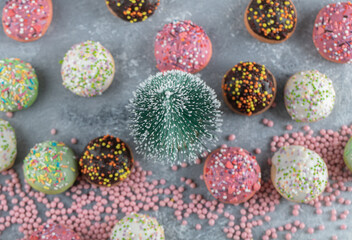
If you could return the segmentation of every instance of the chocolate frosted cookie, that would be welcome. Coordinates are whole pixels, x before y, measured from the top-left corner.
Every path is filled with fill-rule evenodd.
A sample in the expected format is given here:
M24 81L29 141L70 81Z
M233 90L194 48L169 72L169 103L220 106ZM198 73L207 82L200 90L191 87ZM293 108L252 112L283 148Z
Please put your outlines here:
M132 153L126 143L121 140L110 135L105 135L105 136L93 139L88 143L80 160L79 161L80 170L83 176L91 183L101 186L110 187L126 179L131 173L134 163Z
M116 16L126 21L128 21L132 23L143 21L145 21L149 16L153 15L154 11L156 10L160 3L160 0L106 0L106 4L111 13Z
M224 77L222 83L222 88L224 100L231 110L237 113L248 116L257 115L264 112L270 108L274 101L277 91L275 78L269 70L263 65L258 64L254 62L240 62L227 72Z
M264 42L271 43L280 43L286 41L292 35L295 30L297 22L297 13L294 4L289 0L252 0L248 6L245 13L244 20L246 27L251 35L257 39Z

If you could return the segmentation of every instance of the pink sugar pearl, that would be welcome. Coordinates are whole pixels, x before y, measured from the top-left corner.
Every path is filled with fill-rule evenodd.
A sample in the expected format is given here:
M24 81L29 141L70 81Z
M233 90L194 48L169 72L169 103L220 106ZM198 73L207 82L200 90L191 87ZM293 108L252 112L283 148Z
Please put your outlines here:
M9 118L12 118L14 114L12 113L14 112L6 112L6 116Z
M270 120L269 120L267 124L268 127L273 127L274 126L274 122Z
M307 229L307 231L309 234L313 234L314 232L314 228L311 228L311 227Z
M292 239L292 235L289 233L288 232L285 236L285 239L287 240L291 240Z
M71 141L72 144L77 144L78 140L76 138L72 138Z
M228 137L228 141L234 141L236 138L237 137L233 134L230 134Z
M51 128L51 135L56 135L57 131L54 127L52 130Z
M260 148L256 148L255 150L255 154L260 154L261 153L261 149Z
M195 228L197 229L195 230L201 230L202 226L200 224L196 224Z
M286 130L291 131L293 128L293 126L289 124L289 125L286 126Z

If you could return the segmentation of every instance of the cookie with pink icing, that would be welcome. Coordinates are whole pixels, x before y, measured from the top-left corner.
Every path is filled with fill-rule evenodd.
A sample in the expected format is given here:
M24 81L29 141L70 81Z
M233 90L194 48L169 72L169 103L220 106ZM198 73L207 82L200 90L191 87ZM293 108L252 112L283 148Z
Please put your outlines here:
M202 27L196 25L192 22L187 20L185 21L175 21L164 26L162 30L158 32L155 42L155 56L157 64L156 66L160 71L177 70L182 70L191 73L197 73L206 67L210 60L212 55L212 43Z
M29 240L78 240L82 239L79 235L69 228L66 227L58 224L43 224L34 232L32 234L29 238Z
M51 23L53 13L52 0L8 0L5 4L2 15L2 22L4 30L7 36L17 41L26 42L34 41L39 39L45 34Z
M256 160L256 157L244 149L235 147L230 147L228 148L221 148L217 149L210 154L208 156L205 163L203 173L204 180L209 191L215 198L222 202L232 204L237 204L245 202L253 196L261 187L261 170Z
M330 4L323 8L318 14L316 18L314 27L313 32L313 41L316 47L319 52L325 59L338 63L351 63L352 57L352 49L351 45L352 35L351 31L352 29L352 2L342 2L344 3L337 2L339 3Z

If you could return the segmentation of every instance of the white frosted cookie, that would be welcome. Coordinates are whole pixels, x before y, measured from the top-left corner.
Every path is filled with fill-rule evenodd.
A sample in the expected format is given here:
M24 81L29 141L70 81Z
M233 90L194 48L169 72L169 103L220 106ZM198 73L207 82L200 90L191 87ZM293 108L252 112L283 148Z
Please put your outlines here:
M326 165L322 158L315 152L304 147L291 145L293 146L290 146L283 147L275 153L272 159L271 178L274 185L278 192L285 198L292 201L305 203L315 199L324 191L328 181L328 170Z
M139 214L131 214L126 216L117 223L113 229L110 238L112 240L163 240L165 239L163 227L158 223L156 219L147 215Z
M12 167L15 161L17 153L17 143L14 130L10 124L6 121L2 119L0 119L0 172L8 169Z
M325 118L332 112L335 102L335 93L332 81L325 75L316 70L310 70L297 73L290 78L286 84L284 96L285 104L287 110L292 119L298 122L315 122Z
M110 52L98 42L91 41L87 41L75 45L66 53L62 63L61 73L64 86L71 91L76 94L83 97L90 97L102 94L111 84L114 78L115 70L115 65L114 60Z

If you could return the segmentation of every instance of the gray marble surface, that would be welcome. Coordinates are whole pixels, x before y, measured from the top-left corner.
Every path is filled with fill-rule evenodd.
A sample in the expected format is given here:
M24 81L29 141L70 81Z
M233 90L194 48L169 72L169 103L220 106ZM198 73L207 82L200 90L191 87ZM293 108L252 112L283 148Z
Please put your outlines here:
M24 44L11 40L0 30L0 58L11 57L18 57L31 63L36 69L40 84L38 99L31 108L16 113L14 118L9 120L16 130L19 151L15 166L16 171L21 175L22 160L35 143L51 139L64 141L79 154L90 139L109 133L124 139L134 148L134 144L127 128L127 112L125 106L128 102L136 85L157 72L153 52L155 35L163 25L175 19L180 20L188 19L203 27L213 42L213 56L208 66L199 75L215 90L221 102L224 115L223 133L220 137L219 145L225 143L246 148L250 151L258 147L264 152L258 156L264 176L268 176L269 170L266 160L271 156L269 145L272 136L284 133L285 126L291 123L296 131L304 125L291 121L283 105L283 87L288 77L298 71L310 69L316 69L326 74L333 80L337 96L336 107L329 118L310 125L312 129L318 130L324 128L337 130L341 125L351 123L352 112L350 108L352 102L350 89L352 73L351 66L331 63L320 57L313 44L311 36L315 17L319 10L333 0L293 0L298 12L299 20L295 34L285 43L274 45L262 43L251 37L245 28L242 17L249 0L162 0L159 10L145 22L136 24L127 23L110 14L103 0L54 0L54 14L53 21L46 35L38 41ZM249 60L266 65L275 76L278 81L277 107L259 116L248 118L234 114L225 106L221 96L221 80L224 73L236 63ZM89 99L76 96L62 86L59 62L71 45L86 40L100 41L114 56L117 68L114 82L108 90L101 96ZM222 229L227 222L225 218L220 219L214 227L191 216L188 226L181 226L171 214L171 209L163 209L156 213L151 213L164 225L167 239L226 239ZM328 230L310 236L304 232L296 233L293 239L329 239L332 234L338 235L340 239L352 239L352 223L350 215L345 221L350 229L342 231L337 228L343 222L329 223L330 214L326 211L323 215L315 215L313 207L303 206L299 218L315 227L324 222ZM199 176L202 172L202 165L196 165L173 173L168 166L161 167L136 155L136 159L141 161L144 168L153 171L153 178L164 178L174 183L179 183L180 176ZM292 203L282 200L275 212L271 214L272 221L254 229L254 239L259 239L265 228L292 221ZM22 237L15 229L7 229L0 239L12 239ZM199 187L193 191L211 199L203 182L196 178ZM265 127L259 122L265 117L275 121L275 128ZM237 138L235 142L228 143L226 139L229 132L235 134ZM238 215L238 208L228 205L225 209ZM195 222L203 224L203 228L200 232L194 229ZM75 136L80 142L76 145L71 145L69 140ZM50 135L50 128L56 128L59 133L54 136ZM0 4L1 10L6 0L2 0ZM352 199L352 194L343 197ZM5 119L5 114L0 114Z

